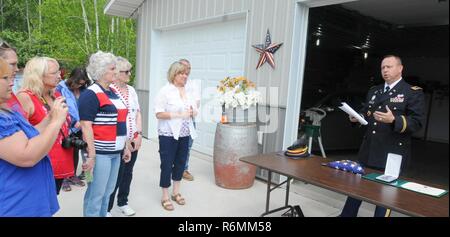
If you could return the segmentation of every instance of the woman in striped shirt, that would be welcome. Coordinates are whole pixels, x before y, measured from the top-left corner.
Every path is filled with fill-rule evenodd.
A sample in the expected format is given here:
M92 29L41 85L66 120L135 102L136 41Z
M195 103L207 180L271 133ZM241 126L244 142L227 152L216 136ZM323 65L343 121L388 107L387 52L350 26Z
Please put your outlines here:
M94 177L92 180L88 180L88 188L85 194L84 201L84 216L89 217L106 217L109 200L110 196L114 189L117 180L121 155L123 151L123 158L127 163L130 159L130 152L126 142L126 118L128 111L126 107L117 95L111 90L110 86L116 79L117 70L116 67L117 60L113 54L100 51L91 55L87 69L89 76L96 82L82 93L79 99L79 112L83 137L84 141L88 144L88 154L86 160L83 165L83 170Z

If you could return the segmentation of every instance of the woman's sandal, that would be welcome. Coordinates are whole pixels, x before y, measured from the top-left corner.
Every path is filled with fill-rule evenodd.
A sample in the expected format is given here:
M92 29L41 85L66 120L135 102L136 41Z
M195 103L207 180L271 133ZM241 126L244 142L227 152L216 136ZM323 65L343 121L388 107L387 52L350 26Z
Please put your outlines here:
M174 195L171 196L171 199L177 203L179 205L185 205L185 200L181 195L179 192L178 194Z
M174 210L174 206L173 205L170 201L169 199L165 200L162 200L161 203L162 207L166 210L168 211L172 211Z

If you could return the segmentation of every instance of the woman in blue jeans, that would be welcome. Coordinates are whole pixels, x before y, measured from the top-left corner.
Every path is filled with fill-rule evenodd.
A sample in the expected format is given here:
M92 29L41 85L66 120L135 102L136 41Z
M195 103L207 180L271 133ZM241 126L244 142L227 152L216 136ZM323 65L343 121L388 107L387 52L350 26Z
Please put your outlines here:
M83 170L93 176L92 182L88 183L88 187L84 199L84 216L89 217L106 217L109 200L110 196L113 191L116 184L122 151L123 153L123 158L127 163L130 159L130 152L126 142L126 115L128 111L126 107L117 95L111 90L110 86L116 78L116 57L112 54L99 51L91 56L89 60L89 64L86 69L91 78L95 81L79 98L79 110L82 132L84 141L88 143L88 154L83 166Z
M158 129L161 163L160 186L162 189L162 197L161 204L164 209L169 211L173 211L174 207L171 200L180 205L185 205L185 200L180 193L180 183L185 167L190 136L195 140L196 134L192 119L198 114L197 104L194 97L190 91L185 88L188 76L188 70L187 66L179 62L175 62L171 66L168 72L168 79L169 83L161 89L156 97L155 104L155 114L158 120ZM169 188L171 185L171 180L173 180L173 187L172 194L169 199Z

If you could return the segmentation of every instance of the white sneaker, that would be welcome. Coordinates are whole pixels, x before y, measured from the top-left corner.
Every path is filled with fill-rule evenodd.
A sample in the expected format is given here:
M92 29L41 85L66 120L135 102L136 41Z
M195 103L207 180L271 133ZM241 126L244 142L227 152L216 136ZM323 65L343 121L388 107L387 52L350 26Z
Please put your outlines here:
M109 212L108 211L106 217L113 217L111 213Z
M123 206L119 206L119 208L122 212L124 215L128 216L132 216L136 214L136 213L132 208L127 205Z

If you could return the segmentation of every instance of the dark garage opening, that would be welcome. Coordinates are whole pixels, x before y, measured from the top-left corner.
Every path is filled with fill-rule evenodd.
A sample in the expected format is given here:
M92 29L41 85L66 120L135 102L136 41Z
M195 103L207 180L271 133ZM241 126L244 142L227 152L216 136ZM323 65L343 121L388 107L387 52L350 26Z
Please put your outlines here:
M383 55L394 54L401 56L405 69L402 77L409 83L423 88L426 98L426 123L423 129L414 135L411 161L404 175L412 178L446 186L448 188L449 179L448 158L449 90L448 49L448 2L442 1L446 10L446 22L403 24L387 21L363 14L364 7L377 8L383 1L373 2L373 6L361 6L354 4L347 4L315 8L310 9L307 52L301 111L314 107L319 107L327 112L327 116L322 120L321 129L324 148L328 157L335 159L346 159L357 160L356 156L365 129L353 125L348 120L348 116L336 107L338 101L346 101L356 109L360 108L370 87L384 82L380 73L380 65ZM305 133L305 125L310 122L303 112L298 135ZM313 153L320 154L319 145L315 142L313 146Z

